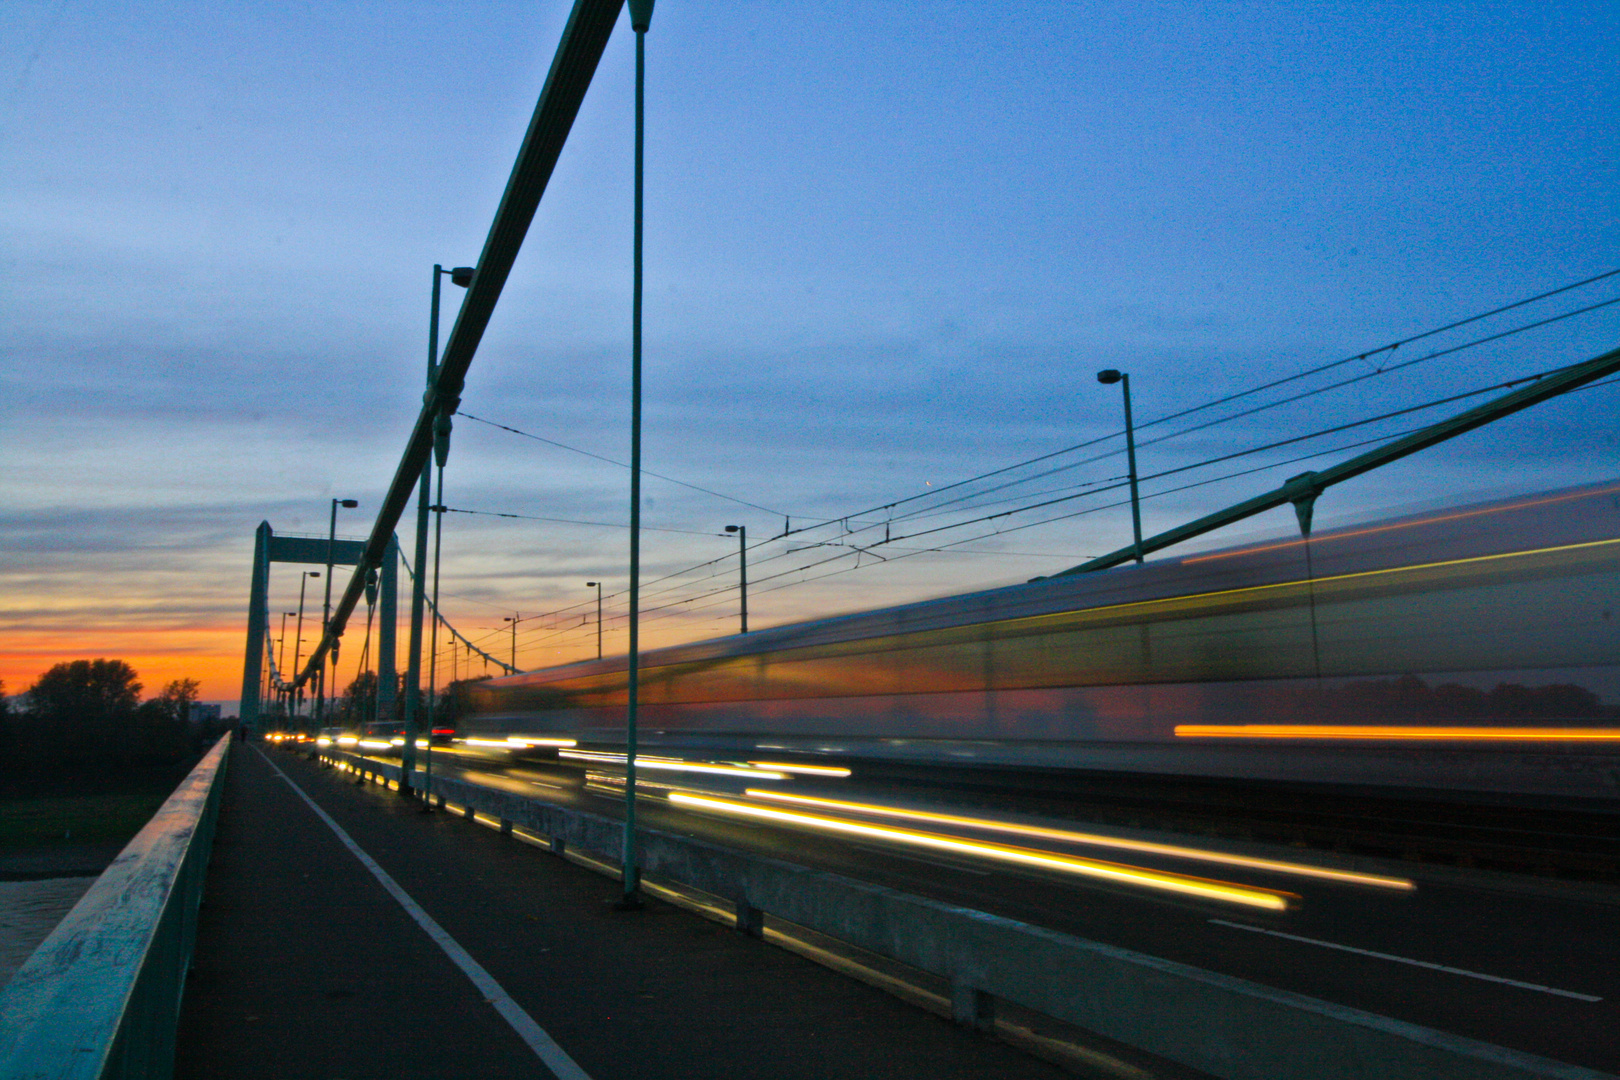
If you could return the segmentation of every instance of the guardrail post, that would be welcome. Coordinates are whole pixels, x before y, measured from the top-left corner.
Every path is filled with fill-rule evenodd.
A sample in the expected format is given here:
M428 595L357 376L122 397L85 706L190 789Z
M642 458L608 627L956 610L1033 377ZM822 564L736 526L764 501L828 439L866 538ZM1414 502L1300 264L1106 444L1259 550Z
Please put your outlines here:
M500 833L504 836L511 836L513 828L513 821L504 817L500 819Z
M548 837L549 845L548 843L549 852L554 855L560 857L564 856L566 851L566 842L563 836L554 834Z
M746 897L734 900L735 926L737 931L753 938L763 938L763 923L764 911L750 904Z
M952 1018L957 1024L981 1030L990 1029L994 1024L994 997L959 976L952 981L951 998Z

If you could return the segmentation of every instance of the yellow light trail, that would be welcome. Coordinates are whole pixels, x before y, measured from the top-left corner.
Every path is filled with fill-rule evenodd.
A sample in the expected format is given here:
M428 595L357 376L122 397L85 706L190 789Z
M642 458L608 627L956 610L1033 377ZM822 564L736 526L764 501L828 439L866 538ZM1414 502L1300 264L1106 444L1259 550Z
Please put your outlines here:
M677 771L709 774L742 776L758 779L786 780L791 778L785 773L763 770L744 766L701 764L660 757L646 757L638 755L636 761L637 769ZM590 762L625 764L626 755L591 751L565 750L558 751L561 758Z
M1276 911L1285 911L1300 897L1291 893L1101 861L900 828L875 825L815 814L777 809L711 797L672 793L667 797L671 803L700 809L942 851L977 858L987 858L1047 870L1053 870L1114 882Z
M471 737L458 740L466 745L506 749L524 749L536 747L573 747L577 745L577 741L571 738L518 736L513 735L498 739Z
M795 774L838 777L849 777L852 770L843 767L758 761L751 761L747 763L753 767Z
M1172 857L1406 891L1415 890L1415 883L1406 879L1174 845L940 813L834 800L761 790L747 789L747 796L838 810L944 824L1055 841L1115 848Z
M1176 725L1174 735L1184 738L1246 738L1463 741L1541 741L1620 742L1620 729L1586 728L1482 727L1435 727L1413 726L1255 724L1251 725Z

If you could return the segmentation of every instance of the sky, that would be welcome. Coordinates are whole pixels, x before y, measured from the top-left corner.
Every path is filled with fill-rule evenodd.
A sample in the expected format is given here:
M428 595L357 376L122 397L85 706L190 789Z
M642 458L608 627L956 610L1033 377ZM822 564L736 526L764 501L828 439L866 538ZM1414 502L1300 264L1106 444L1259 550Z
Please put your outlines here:
M1130 372L1147 533L1168 528L1476 402L1478 396L1266 450L1257 449L1586 359L1620 345L1620 303L1506 334L1620 296L1615 276L1164 424L1154 421L1620 268L1615 4L1361 3L733 3L663 0L647 39L645 468L647 499L647 643L718 637L737 628L736 543L723 526L748 528L753 627L1014 583L1127 544L1120 388L1096 383L1101 367ZM0 680L16 694L57 661L102 655L130 661L151 693L172 678L199 678L205 699L232 701L240 682L254 528L324 535L331 498L357 498L338 534L367 535L421 402L431 268L475 262L568 13L565 3L115 3L14 0L0 8L0 530ZM510 657L506 616L519 616L518 662L527 669L595 655L593 579L604 582L606 650L624 651L630 322L634 41L622 16L467 380L445 482L445 514L440 587L445 616L480 647ZM1319 526L1613 478L1620 388L1580 391L1335 489L1317 505ZM1213 547L1292 530L1286 507L1202 542ZM277 564L270 610L297 609L298 569ZM1057 456L940 494L936 488L1052 453ZM353 677L362 651L350 630L340 682ZM445 331L462 293L446 282Z

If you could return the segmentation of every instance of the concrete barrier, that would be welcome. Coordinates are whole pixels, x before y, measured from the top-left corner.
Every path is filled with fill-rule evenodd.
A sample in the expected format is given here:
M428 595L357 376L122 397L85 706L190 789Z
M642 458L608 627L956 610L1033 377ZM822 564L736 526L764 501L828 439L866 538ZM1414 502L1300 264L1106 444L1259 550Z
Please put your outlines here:
M1529 1080L1617 1080L1609 1074L1546 1059L1213 972L837 875L645 828L637 836L644 878L701 890L736 906L741 930L757 933L765 913L948 980L954 1017L961 1023L988 1027L997 1000L1009 1002L1228 1080ZM616 865L623 842L620 821L436 774L431 781L431 795L550 841L553 851L576 850ZM398 782L400 768L369 760L363 766ZM350 755L332 754L332 760L361 761Z
M14 976L0 998L0 1080L69 1080L166 1078L172 1075L180 1002L191 955L230 738L218 742Z

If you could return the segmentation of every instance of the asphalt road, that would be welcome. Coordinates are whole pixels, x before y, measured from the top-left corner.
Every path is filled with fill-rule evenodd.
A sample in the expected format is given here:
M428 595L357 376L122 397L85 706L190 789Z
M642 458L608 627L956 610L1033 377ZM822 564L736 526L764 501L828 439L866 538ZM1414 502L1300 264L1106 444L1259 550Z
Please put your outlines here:
M231 761L178 1033L176 1077L241 1080L478 1079L563 1076L573 1080L670 1080L685 1077L773 1080L871 1077L875 1080L1058 1080L1065 1072L787 952L653 900L639 912L615 912L607 902L618 890L601 876L448 814L423 814L418 804L290 755L239 746ZM509 1018L515 1008L537 1026L577 1069L551 1068ZM340 827L450 943L443 947L330 825ZM493 982L476 985L461 960L477 965Z
M1620 889L1363 860L1261 845L1155 834L988 809L979 797L971 809L916 803L914 794L863 784L858 775L842 780L799 778L777 787L844 800L948 811L1090 833L1155 839L1226 853L1375 870L1412 879L1415 889L1403 891L1024 838L1016 844L1289 891L1300 896L1295 909L1276 913L1113 885L981 859L694 812L653 797L640 802L644 825L778 857L1507 1047L1605 1071L1620 1072ZM434 767L470 780L615 817L623 800L587 789L581 765L512 761L494 754L438 752ZM746 782L721 776L695 778L712 790L739 793ZM962 836L983 835L973 830L896 822Z

